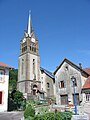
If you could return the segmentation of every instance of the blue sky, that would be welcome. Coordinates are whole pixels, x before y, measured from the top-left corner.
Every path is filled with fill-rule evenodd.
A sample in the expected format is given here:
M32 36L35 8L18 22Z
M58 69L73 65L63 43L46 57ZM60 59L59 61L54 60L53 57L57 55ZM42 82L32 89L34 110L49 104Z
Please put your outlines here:
M0 55L0 61L1 61L10 65L14 67L14 68L18 68L18 60L20 45L20 41L23 35L24 31L27 27L28 17L28 13L30 9L32 12L32 22L36 37L38 38L39 44L39 50L40 60L41 66L51 71L54 71L64 58L67 58L73 62L78 65L78 63L82 63L83 68L88 67L90 67L90 0L0 0L0 50L1 54Z

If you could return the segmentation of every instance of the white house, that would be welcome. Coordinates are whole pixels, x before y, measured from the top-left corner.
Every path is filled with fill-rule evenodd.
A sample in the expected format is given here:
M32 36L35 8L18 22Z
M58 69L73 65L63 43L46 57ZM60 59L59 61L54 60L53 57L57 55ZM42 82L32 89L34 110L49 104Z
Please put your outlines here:
M0 62L0 112L7 111L8 101L8 90L9 76L9 68L13 68L8 65L4 63Z

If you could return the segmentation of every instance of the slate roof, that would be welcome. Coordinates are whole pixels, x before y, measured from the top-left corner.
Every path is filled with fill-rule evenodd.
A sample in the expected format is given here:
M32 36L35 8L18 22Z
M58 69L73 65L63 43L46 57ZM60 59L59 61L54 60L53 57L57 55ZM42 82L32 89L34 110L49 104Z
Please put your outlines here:
M83 89L90 89L90 75L85 82L85 83L82 88Z
M55 79L55 78L54 74L47 70L41 67L40 66L40 70L44 72L46 74L53 79Z
M88 78L89 74L81 68L66 58L64 58L64 59L61 63L56 69L54 72L54 76L56 73L60 68L64 62L66 62L73 67L78 70L87 75Z
M0 66L8 68L14 68L2 62L0 62Z

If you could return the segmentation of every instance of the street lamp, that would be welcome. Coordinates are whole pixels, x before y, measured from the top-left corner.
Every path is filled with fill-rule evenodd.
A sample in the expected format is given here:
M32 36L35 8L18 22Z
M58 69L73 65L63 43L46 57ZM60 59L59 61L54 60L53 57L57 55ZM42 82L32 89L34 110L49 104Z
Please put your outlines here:
M75 115L77 115L77 108L76 97L76 93L75 89L76 79L73 75L71 79L73 83L74 93L74 103L75 111Z

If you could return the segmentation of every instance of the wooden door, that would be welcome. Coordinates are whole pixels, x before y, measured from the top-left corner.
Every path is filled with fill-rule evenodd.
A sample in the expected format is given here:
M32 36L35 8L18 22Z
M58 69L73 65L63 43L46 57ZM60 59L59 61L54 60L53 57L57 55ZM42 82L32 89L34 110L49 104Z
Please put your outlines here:
M68 103L68 95L61 95L61 105L67 105Z

